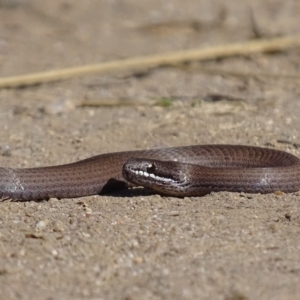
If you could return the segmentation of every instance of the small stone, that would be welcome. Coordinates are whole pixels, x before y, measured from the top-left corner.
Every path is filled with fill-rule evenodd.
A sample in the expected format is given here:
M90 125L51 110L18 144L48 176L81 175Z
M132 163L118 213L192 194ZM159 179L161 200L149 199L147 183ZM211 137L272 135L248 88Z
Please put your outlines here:
M11 156L11 150L9 145L8 144L4 144L0 146L0 154L3 156Z
M179 216L180 214L180 212L178 211L171 211L166 214L169 216Z
M59 221L55 221L53 225L53 231L58 232L63 232L65 229L64 225L62 221L58 220Z
M36 227L35 225L36 230L40 231L45 229L49 223L49 220L40 220L36 225Z
M45 106L41 109L41 111L49 115L60 115L67 112L72 110L75 108L75 104L70 100L63 99L59 99L59 100L53 102Z
M286 194L285 193L281 191L275 191L274 194L278 196L282 196Z
M93 210L91 208L87 207L85 208L86 214L87 217L92 216L93 212Z

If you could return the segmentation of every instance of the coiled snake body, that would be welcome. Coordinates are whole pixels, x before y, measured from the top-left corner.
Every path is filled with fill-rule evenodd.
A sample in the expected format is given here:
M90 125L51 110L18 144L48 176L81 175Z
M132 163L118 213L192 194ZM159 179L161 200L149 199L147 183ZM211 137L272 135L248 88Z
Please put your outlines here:
M19 200L36 200L54 198L72 198L105 193L127 187L129 182L135 185L141 185L162 194L180 197L189 196L200 196L215 191L225 191L255 193L271 193L276 191L293 192L300 190L300 159L293 155L286 152L265 148L235 145L198 145L192 146L111 153L96 156L70 164L46 167L21 169L5 168L0 168L0 198Z

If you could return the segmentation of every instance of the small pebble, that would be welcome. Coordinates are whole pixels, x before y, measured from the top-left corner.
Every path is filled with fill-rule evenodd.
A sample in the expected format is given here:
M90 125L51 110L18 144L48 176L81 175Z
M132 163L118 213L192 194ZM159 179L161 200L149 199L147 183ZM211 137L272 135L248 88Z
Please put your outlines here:
M35 225L36 229L40 231L40 230L44 230L47 226L49 224L49 220L40 220L36 225L36 227Z
M72 110L75 108L75 104L70 100L66 100L60 99L58 100L53 102L49 104L44 106L42 109L43 112L49 115L60 115L67 112Z
M65 229L63 222L58 220L59 221L55 221L53 225L53 231L58 232L63 232Z

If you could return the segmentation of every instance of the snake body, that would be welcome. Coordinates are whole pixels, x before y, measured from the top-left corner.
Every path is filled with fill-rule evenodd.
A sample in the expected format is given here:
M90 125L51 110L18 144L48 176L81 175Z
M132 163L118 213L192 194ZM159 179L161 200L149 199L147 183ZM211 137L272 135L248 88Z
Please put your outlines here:
M0 198L19 200L37 200L53 198L73 198L106 193L127 187L129 183L145 186L159 193L178 197L203 195L215 191L225 191L255 193L271 193L276 191L293 192L300 190L300 159L289 153L272 149L248 146L232 145L198 145L192 146L121 152L103 154L69 164L45 167L20 169L16 168L0 168Z

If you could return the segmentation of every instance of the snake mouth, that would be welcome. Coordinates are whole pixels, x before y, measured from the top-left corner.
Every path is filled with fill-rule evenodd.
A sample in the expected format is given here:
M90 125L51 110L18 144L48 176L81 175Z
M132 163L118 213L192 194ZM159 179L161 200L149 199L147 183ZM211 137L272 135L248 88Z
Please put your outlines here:
M153 184L158 185L164 185L164 186L176 184L179 180L178 175L174 176L173 172L169 171L168 164L173 162L164 162L146 159L130 159L124 164L123 169L123 174L124 178L131 182L135 184L139 184L151 188Z
M147 180L160 181L165 183L168 182L177 182L174 179L166 177L159 176L154 174L155 173L149 173L145 171L139 170L131 170L135 175L140 177L143 178L143 177Z

